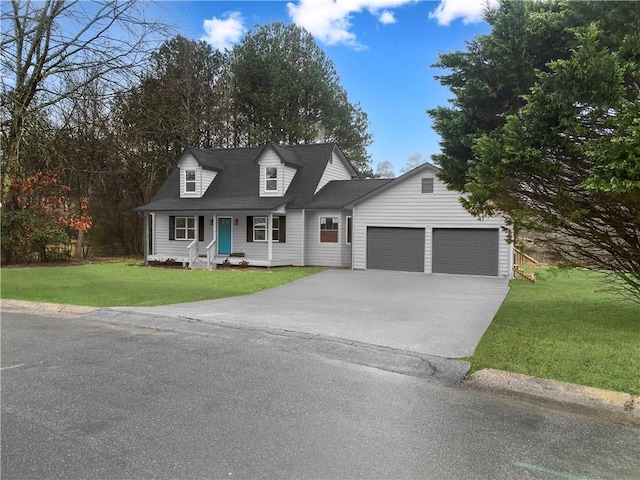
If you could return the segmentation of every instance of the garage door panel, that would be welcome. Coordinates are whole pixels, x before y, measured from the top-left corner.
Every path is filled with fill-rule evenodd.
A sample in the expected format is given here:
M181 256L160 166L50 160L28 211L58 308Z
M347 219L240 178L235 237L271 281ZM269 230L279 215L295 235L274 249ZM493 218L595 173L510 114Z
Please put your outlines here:
M432 272L439 273L476 275L498 276L499 250L499 229L451 229L433 229L432 264Z
M367 269L375 269L424 272L425 235L425 230L417 228L367 227Z

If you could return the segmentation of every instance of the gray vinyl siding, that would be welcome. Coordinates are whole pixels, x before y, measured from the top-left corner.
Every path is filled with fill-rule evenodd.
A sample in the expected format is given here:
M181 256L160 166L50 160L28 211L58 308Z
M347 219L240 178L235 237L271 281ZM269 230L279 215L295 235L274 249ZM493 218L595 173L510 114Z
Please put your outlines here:
M306 210L305 248L306 247L305 265L316 265L332 267L349 267L351 264L351 245L346 245L346 216L351 213L337 210L328 210L314 211ZM338 243L322 243L320 240L320 217L336 217L339 219L338 232Z
M329 182L333 180L351 180L351 174L338 155L334 152L332 152L332 161L327 163L320 181L314 193L316 193Z
M511 276L510 265L511 246L506 243L506 234L501 228L504 223L500 217L490 217L480 221L468 213L459 203L460 192L448 191L445 186L435 175L435 171L424 169L413 175L409 175L391 187L359 203L354 207L353 220L353 269L367 269L367 227L388 227L425 228L425 258L424 273L432 273L432 228L490 228L499 229L498 275L506 277ZM433 193L422 193L423 178L433 178Z
M213 238L213 228L210 224L212 218L212 214L204 213L197 214L195 213L173 212L166 213L155 213L152 229L153 235L154 254L159 257L181 261L187 257L188 253L188 247L192 240L169 240L169 216L187 217L192 216L196 217L199 215L204 216L204 241L199 242L199 249L204 253L207 246ZM196 231L198 228L198 222L196 219ZM196 238L198 238L198 232L196 232Z
M297 210L286 212L286 238L284 243L276 242L273 243L273 260L291 260L294 265L300 265L302 256L302 216L301 211ZM268 244L266 241L262 242L247 242L247 216L269 216L265 212L251 211L238 212L233 214L234 218L238 218L238 225L233 225L233 251L245 253L246 258L268 259Z

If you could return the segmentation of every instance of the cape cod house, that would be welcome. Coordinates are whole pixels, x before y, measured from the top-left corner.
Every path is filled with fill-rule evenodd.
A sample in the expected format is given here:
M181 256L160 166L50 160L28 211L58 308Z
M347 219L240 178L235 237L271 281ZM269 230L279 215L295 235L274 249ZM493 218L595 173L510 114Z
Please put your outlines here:
M226 261L233 264L244 262L252 266L314 265L360 269L383 269L432 273L466 274L509 277L512 270L512 246L506 242L503 219L495 217L478 220L463 209L459 202L459 192L448 191L443 183L436 178L437 166L425 164L395 179L356 179L356 171L336 144L314 144L286 146L271 143L263 147L204 150L186 148L179 158L175 169L150 203L136 209L145 217L145 261L179 261L191 267L202 266L211 268Z

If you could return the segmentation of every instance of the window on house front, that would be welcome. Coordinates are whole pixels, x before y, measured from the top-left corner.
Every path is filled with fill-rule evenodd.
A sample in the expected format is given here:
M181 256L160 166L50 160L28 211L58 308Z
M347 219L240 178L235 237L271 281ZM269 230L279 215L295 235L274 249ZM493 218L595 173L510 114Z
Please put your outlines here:
M247 242L262 242L267 240L267 230L268 216L257 217L247 216ZM271 232L273 242L286 243L286 216L273 216Z
M185 192L195 192L196 190L196 171L194 170L186 170L185 173Z
M338 243L338 217L320 217L320 241L323 243Z
M346 220L346 244L350 245L352 242L352 217L347 215Z
M265 170L265 179L266 177L265 190L268 191L277 191L278 187L277 185L278 179L278 167L267 167Z
M258 242L262 241L266 241L267 237L267 229L268 217L253 217L253 241ZM275 243L280 241L280 217L276 216L272 218L272 239Z
M253 241L266 241L267 237L266 231L267 229L267 217L253 217Z
M195 239L195 217L175 217L175 240L190 240Z

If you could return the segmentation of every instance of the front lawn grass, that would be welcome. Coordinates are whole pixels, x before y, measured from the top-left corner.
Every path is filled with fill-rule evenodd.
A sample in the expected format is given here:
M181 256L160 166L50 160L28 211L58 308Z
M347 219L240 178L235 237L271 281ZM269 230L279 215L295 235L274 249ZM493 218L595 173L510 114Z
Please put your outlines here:
M100 307L119 306L151 306L220 298L248 294L278 286L320 271L322 268L283 267L271 269L221 269L212 271L146 267L137 262L126 262L118 261L69 266L2 268L0 282L2 298Z
M538 270L535 285L523 279L512 280L510 291L470 360L473 372L483 368L491 368L640 395L640 305L611 291L606 283L611 280L604 274L590 271L547 268Z

